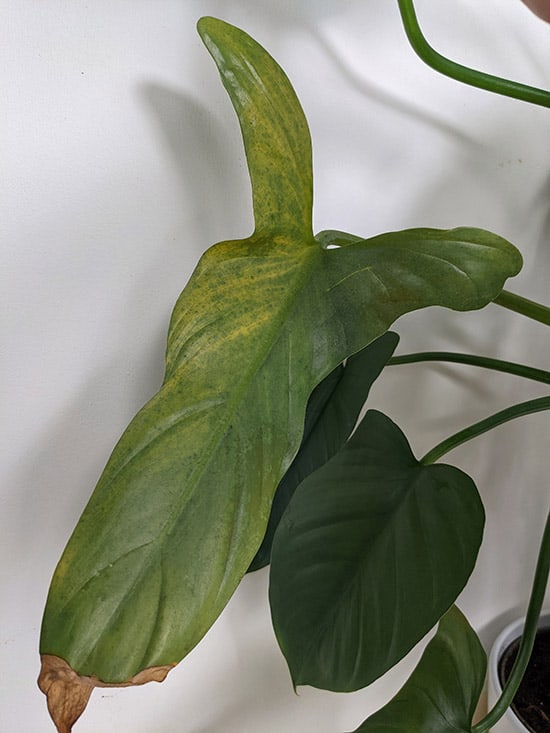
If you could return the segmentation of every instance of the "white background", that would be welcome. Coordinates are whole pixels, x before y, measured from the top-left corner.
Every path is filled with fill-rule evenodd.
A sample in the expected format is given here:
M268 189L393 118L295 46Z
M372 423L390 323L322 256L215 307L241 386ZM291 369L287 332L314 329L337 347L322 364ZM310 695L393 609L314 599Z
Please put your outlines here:
M194 30L200 15L215 15L243 27L268 48L292 79L310 122L315 156L315 229L337 228L366 236L402 227L473 225L491 229L515 242L525 257L524 271L508 288L534 299L550 301L550 111L467 88L428 69L410 51L392 0L17 0L1 0L0 87L1 102L0 280L2 445L0 493L0 733L52 731L43 697L37 688L39 625L50 578L60 554L117 438L136 411L156 390L162 377L164 340L170 311L201 253L213 242L251 233L250 192L237 122L210 58ZM137 689L96 691L75 731L133 733L336 733L351 730L394 693L415 660L410 658L367 691L341 696L305 688L295 696L269 624L266 571L247 577L222 616L201 644L162 684ZM480 561L459 603L487 643L496 633L498 623L524 611L548 500L550 463L547 413L511 423L450 455L447 459L474 475L489 514ZM391 368L375 388L370 404L386 411L407 433L418 456L459 428L515 402L548 392L542 385L466 368L424 366ZM417 10L429 38L439 50L464 63L550 89L550 27L533 17L517 0L419 0ZM401 352L434 348L476 351L548 368L548 337L543 327L492 305L481 314L460 315L434 308L400 320Z

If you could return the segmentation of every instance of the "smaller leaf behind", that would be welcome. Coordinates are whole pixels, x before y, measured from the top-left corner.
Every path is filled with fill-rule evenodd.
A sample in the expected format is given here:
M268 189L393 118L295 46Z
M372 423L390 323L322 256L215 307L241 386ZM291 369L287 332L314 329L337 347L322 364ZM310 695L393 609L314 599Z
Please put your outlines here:
M437 633L427 646L417 666L406 683L389 703L366 720L354 733L455 733L469 733L472 729L472 719L483 688L486 669L486 656L477 636L463 615L455 605L440 620Z
M451 466L440 464L425 467L414 458L404 434L388 417L371 409L342 450L298 487L275 533L271 559L270 600L274 629L295 685L306 684L336 691L351 691L366 686L390 669L434 626L459 595L473 569L482 537L484 512L475 484L466 474Z
M303 440L297 455L279 484L274 499L265 537L248 571L257 570L269 564L274 534L282 516L298 485L310 474L325 463L340 450L352 432L371 387L394 352L400 338L395 332L387 332L356 354L349 357L345 365L340 365L323 380L311 394L306 412Z

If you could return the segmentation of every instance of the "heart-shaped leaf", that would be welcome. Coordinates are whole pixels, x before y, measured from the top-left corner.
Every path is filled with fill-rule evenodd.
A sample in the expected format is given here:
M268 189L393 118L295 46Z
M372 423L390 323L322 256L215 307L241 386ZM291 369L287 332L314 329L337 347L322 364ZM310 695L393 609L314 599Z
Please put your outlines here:
M337 691L352 691L368 685L400 660L428 631L457 598L474 566L483 533L484 511L476 488L469 476L449 465L422 466L414 457L403 433L389 418L376 411L369 411L348 443L334 458L304 481L296 491L280 523L274 539L271 562L270 597L273 622L277 638L288 663L294 684L307 684Z
M399 341L398 334L387 332L335 370L317 386L310 397L306 411L304 434L298 453L276 490L265 537L250 567L250 571L260 569L269 563L274 533L286 508L298 485L310 474L329 460L344 444L352 432L372 385L393 353Z
M453 606L441 619L436 635L428 644L417 667L403 687L387 705L366 720L354 733L455 733L471 733L473 716L483 688L486 669L486 656L477 636L457 607Z
M218 243L204 254L176 305L169 328L165 378L160 390L137 414L115 448L57 568L47 600L40 647L45 658L61 657L81 676L113 685L141 678L141 671L170 668L194 647L220 613L249 566L263 538L275 489L297 452L301 441L307 401L314 387L344 360L384 333L400 314L435 303L459 310L484 306L499 293L506 278L518 273L522 260L515 247L497 236L473 228L443 232L424 229L361 240L333 249L313 238L311 224L311 146L305 118L287 77L263 48L237 27L206 17L198 28L219 70L240 120L252 182L256 229L248 239Z

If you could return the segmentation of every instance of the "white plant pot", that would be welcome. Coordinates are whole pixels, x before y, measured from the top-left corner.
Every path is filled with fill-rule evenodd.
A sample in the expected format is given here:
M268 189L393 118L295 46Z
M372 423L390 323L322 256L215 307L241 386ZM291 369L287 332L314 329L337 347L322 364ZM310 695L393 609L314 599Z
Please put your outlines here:
M490 710L499 697L502 691L498 676L498 663L503 653L510 643L522 635L524 619L519 619L509 625L499 634L490 652L488 663L488 705ZM529 731L516 716L512 710L508 709L506 713L492 729L492 733L529 733ZM550 612L546 612L540 615L539 628L546 628L550 626Z

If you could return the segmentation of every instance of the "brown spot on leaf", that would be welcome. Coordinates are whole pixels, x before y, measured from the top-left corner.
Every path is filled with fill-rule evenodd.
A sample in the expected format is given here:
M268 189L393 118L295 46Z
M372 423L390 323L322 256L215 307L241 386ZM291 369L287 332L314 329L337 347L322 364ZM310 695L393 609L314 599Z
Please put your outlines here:
M121 687L141 685L151 681L162 682L174 665L168 665L144 669L127 681L119 684L104 683L95 676L79 675L63 658L46 654L41 656L42 664L38 682L38 686L46 696L49 713L56 726L58 733L71 733L72 727L85 709L94 687Z

